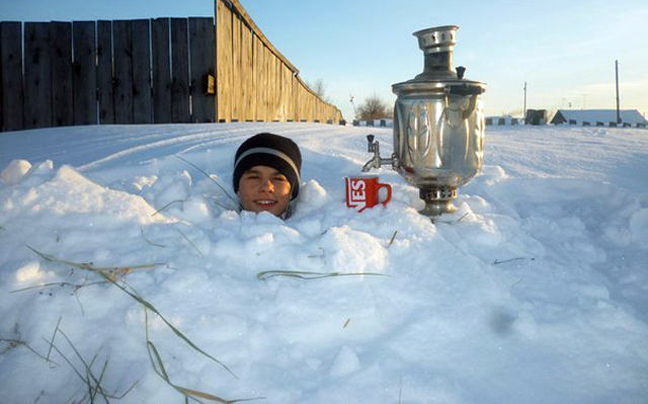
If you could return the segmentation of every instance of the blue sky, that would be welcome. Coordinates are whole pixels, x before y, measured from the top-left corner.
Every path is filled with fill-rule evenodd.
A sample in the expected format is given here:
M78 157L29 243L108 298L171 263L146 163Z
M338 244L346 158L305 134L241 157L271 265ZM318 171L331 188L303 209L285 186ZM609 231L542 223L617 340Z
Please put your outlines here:
M391 84L410 79L422 71L423 57L411 32L434 26L445 25L460 25L454 59L455 65L467 66L467 79L486 82L485 106L487 114L520 113L523 107L523 85L528 82L527 108L615 108L614 61L619 60L622 108L648 113L648 4L645 0L593 1L477 1L469 0L450 2L427 0L353 0L306 1L302 0L239 0L270 41L298 68L304 81L324 80L328 95L349 120L354 112L348 98L352 95L357 103L375 93L391 104L395 98L391 91ZM140 0L0 0L0 20L42 21L59 20L138 18L170 16L198 16L213 15L214 2L209 0L158 1Z

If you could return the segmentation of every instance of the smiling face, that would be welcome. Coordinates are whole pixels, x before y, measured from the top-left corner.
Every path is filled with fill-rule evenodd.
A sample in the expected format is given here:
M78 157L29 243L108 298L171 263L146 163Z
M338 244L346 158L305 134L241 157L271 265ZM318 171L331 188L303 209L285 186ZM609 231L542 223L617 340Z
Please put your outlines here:
M291 196L291 185L286 176L274 168L261 165L257 165L244 172L239 181L239 187L237 195L244 210L255 212L257 213L267 211L279 217L287 209Z

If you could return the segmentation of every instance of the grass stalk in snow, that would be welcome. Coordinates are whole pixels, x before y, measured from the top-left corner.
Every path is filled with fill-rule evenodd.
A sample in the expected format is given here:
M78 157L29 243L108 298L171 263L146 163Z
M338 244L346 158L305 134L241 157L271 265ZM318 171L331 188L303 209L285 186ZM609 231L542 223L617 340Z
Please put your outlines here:
M7 352L20 346L23 346L36 355L46 361L51 363L55 363L48 358L39 353L26 342L20 339L16 338L0 338L0 342L7 344L7 346L0 351L0 355L1 355Z
M389 248L393 243L395 239L398 232L399 231L395 230L388 244L387 248Z
M111 279L116 279L135 270L151 269L158 266L164 265L167 263L157 263L129 266L115 267L117 266L105 267L98 267L90 263L85 263L62 260L45 253L39 251L27 245L28 248L47 261L69 265L73 267L97 273L102 275Z
M370 272L358 273L326 272L291 271L289 270L271 270L257 273L257 279L264 280L274 277L282 276L287 277L291 277L308 280L325 278L330 277L355 276L389 276L381 273L374 273Z
M238 377L224 364L197 346L187 337L164 317L152 304L140 296L134 289L124 282L124 286L120 284L114 279L113 272L109 271L101 270L91 264L83 263L78 263L71 261L61 260L32 248L28 247L33 251L40 256L50 262L61 263L93 271L101 276L108 282L121 290L143 306L158 315L161 320L180 338L195 350L223 367L229 373L236 378ZM151 267L163 264L151 264L147 265L139 265L126 268L134 268ZM117 267L108 267L108 269L114 269Z
M51 354L52 347L57 333L59 329L60 324L62 320L62 319L61 315L58 320L50 341L49 342L49 347L47 355L47 359L49 359Z
M214 178L202 169L191 162L180 156L176 155L177 158L196 169L217 185L222 192L233 202L233 208L229 208L236 210L239 204L238 200L231 196L227 190ZM228 208L217 203L222 208L226 209Z
M94 403L98 398L102 398L104 402L109 403L109 399L121 399L127 395L135 386L138 382L134 382L125 392L120 395L106 392L102 385L103 380L110 360L106 359L101 367L99 375L94 374L93 367L99 355L95 354L92 359L88 362L79 351L67 335L60 329L58 323L55 331L54 337L58 334L62 335L82 366L80 368L74 364L70 358L63 353L59 347L54 344L54 338L50 341L46 341L50 344L50 348L55 350L61 356L74 372L82 381L87 386L87 392L85 396L90 403Z
M179 200L174 200L168 203L161 208L155 211L151 216L152 217L156 216L159 213L163 211L174 204L184 202L183 200L177 199Z
M151 245L162 248L166 248L168 246L164 245L155 243L151 241L145 236L144 232L143 227L140 227L141 233L141 235L145 242L146 242Z
M495 259L492 264L494 265L498 265L511 262L525 260L527 259L531 261L533 261L536 259L533 257L517 257L515 258L508 259L504 260L501 260Z
M176 227L174 226L173 228L191 245L198 254L200 258L204 258L204 256L202 253L195 244L190 240L186 234Z
M123 286L103 274L101 274L104 278L134 299L143 306L158 315L159 317L176 335L183 340L192 348L223 367L226 371L236 378L238 377L224 364L197 346L187 337L164 317L151 303L144 299L131 287L127 285ZM128 291L127 287L132 289Z
M156 347L149 337L148 324L148 311L145 306L145 328L147 349L154 371L170 386L185 396L185 401L191 399L197 402L202 403L199 399L203 399L225 404L231 404L239 402L262 399L262 397L257 398L239 399L228 400L214 395L197 390L186 388L173 383L170 379L160 355Z
M50 360L49 355L44 356L31 347L26 341L22 340L21 334L19 329L19 325L20 324L16 323L13 328L13 334L12 338L0 338L0 343L4 343L8 345L1 350L0 351L0 355L10 351L18 347L23 346L39 357L43 359L48 363L57 365L54 361Z
M76 284L68 282L56 282L46 283L39 285L31 286L23 288L10 291L9 293L17 293L37 289L41 289L58 286L59 287L71 287L75 293L80 289L84 287L89 286L100 284L104 284L107 282L101 281L97 281L95 282Z

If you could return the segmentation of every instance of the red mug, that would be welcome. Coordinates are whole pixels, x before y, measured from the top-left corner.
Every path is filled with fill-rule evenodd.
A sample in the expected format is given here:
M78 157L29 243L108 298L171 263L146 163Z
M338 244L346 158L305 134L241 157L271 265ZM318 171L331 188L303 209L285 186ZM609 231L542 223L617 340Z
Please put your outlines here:
M379 179L376 175L371 177L345 177L346 189L346 203L348 207L357 209L359 213L368 208L370 208L380 203L384 206L391 200L392 192L391 186L389 184L379 183ZM387 192L386 200L380 201L380 197L379 192L381 188L385 188Z

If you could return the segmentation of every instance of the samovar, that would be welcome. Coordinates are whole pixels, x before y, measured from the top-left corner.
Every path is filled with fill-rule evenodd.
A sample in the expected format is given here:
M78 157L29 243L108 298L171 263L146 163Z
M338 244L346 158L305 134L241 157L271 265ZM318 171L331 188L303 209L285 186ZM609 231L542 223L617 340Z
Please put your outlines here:
M477 174L482 165L485 122L480 96L485 90L485 83L464 79L465 68L460 66L453 70L452 59L458 26L451 25L430 28L414 32L424 56L424 71L413 79L392 85L392 90L397 96L394 109L393 138L394 152L390 158L381 158L378 143L372 135L368 135L368 151L374 153L374 157L364 165L363 172L388 163L411 184L419 188L421 197L425 202L425 207L420 213L433 218L456 209L452 202L457 197L457 188L465 184Z

